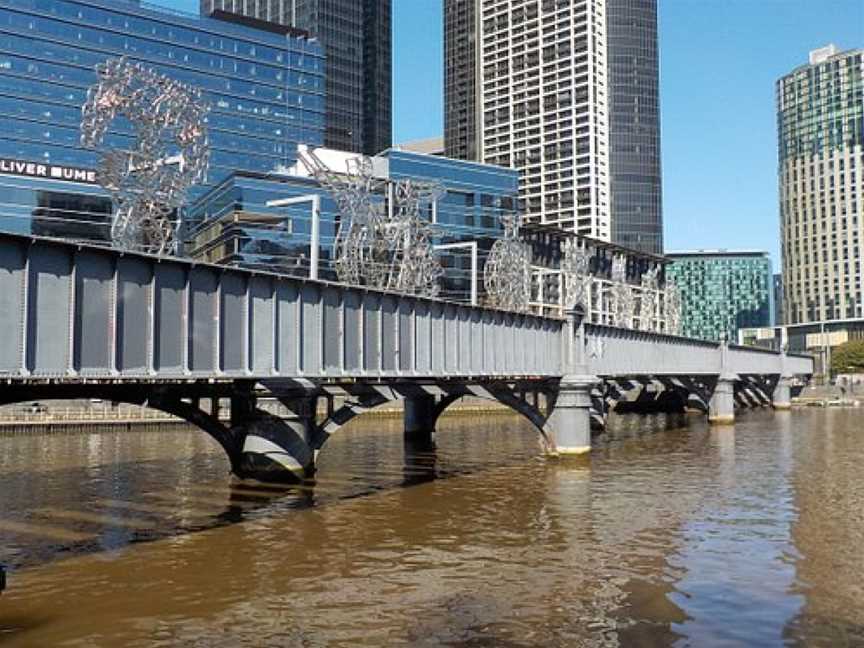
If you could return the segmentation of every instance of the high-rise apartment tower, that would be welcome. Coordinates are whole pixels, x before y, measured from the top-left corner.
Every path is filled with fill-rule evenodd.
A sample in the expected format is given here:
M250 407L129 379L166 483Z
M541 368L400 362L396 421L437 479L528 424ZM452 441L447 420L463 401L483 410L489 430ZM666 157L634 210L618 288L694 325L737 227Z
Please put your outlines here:
M322 43L326 57L326 123L325 144L331 148L373 155L391 146L392 134L391 82L392 54L391 0L201 0L201 13L208 15L215 11L222 11L290 26L307 31Z
M623 246L657 254L663 253L660 141L658 40L657 29L657 0L607 0L607 49L609 96L609 138L612 241Z
M776 86L777 96L781 238L783 263L784 323L793 324L864 316L861 264L864 257L864 97L864 49L839 52L834 45L810 52L809 62L779 79Z
M520 193L527 222L553 225L605 240L611 239L609 182L608 119L606 47L606 0L474 0L472 8L463 0L445 0L445 84L445 131L447 154L466 157L472 145L476 147L476 158L487 163L514 167L520 171ZM455 39L467 39L473 30L474 42L461 46ZM472 78L469 67L476 67Z
M657 0L445 0L445 145L447 155L518 168L521 175L521 193L527 222L557 225L568 230L652 252L661 251L657 31Z

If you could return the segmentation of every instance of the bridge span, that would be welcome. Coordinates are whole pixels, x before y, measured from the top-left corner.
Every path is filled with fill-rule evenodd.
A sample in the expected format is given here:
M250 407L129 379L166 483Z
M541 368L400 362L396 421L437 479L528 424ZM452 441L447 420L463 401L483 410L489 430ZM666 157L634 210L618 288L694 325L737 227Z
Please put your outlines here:
M590 451L592 422L600 426L609 407L626 406L639 410L681 410L687 405L703 408L714 423L732 422L736 406L789 407L791 387L813 374L813 359L650 332L589 324L574 310L561 319L471 306L306 279L196 263L20 235L0 234L0 404L58 398L95 398L150 406L177 416L207 431L223 446L237 475L275 481L314 471L315 457L328 438L355 416L391 400L404 400L406 438L427 443L439 415L454 401L469 395L502 402L522 414L536 427L549 454L578 454ZM288 419L272 416L255 405L262 395L274 396L295 415ZM230 407L230 424L219 415L222 407Z

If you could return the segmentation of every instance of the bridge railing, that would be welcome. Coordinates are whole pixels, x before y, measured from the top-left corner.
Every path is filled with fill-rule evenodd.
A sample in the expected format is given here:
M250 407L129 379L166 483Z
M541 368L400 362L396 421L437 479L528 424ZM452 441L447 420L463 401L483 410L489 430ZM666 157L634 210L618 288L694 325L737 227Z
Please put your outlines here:
M276 378L551 376L561 375L561 320L494 310L290 277L194 263L11 234L0 234L0 378L126 378L159 379L233 377L257 379Z
M586 363L590 373L601 376L642 375L716 375L723 373L773 375L809 375L813 373L813 359L807 356L793 355L781 356L778 352L752 347L730 345L725 358L726 366L721 365L724 361L719 343L647 331L633 330L594 324L586 324Z
M595 324L586 324L586 361L590 373L601 376L630 375L679 375L718 374L720 363L719 344L701 340L646 331L634 330Z

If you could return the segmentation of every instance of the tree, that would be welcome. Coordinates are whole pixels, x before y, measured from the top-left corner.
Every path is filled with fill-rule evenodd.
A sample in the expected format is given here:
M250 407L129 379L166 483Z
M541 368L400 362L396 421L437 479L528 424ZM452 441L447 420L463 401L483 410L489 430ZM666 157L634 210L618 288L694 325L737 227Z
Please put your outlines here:
M849 341L837 347L832 349L831 368L833 374L852 373L864 373L864 339Z

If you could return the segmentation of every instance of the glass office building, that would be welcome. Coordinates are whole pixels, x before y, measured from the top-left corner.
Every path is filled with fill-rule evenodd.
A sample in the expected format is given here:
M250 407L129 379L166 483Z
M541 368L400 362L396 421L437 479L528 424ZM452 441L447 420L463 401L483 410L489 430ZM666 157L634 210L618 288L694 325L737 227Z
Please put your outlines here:
M607 0L607 48L609 95L609 137L612 241L620 245L646 252L661 254L663 250L661 179L657 0Z
M325 145L333 149L375 155L390 147L392 135L391 80L392 54L391 0L200 0L201 13L209 16L212 12L225 11L275 22L304 30L320 41L327 57L326 100L326 124Z
M266 174L293 165L298 143L322 144L324 129L324 57L319 43L265 22L256 27L154 8L136 0L0 0L0 115L3 121L3 136L0 140L0 227L79 238L107 238L109 198L95 183L96 154L80 148L80 118L88 87L96 82L95 66L110 58L125 56L171 78L201 88L212 108L208 119L211 150L209 182L216 183L238 169ZM118 119L106 139L111 145L121 147L130 143L130 129ZM207 185L194 189L189 200L209 190Z
M478 80L478 54L477 49L480 38L476 23L478 6L476 0L444 0L444 128L445 154L449 157L468 160L479 159L478 125L480 121L477 111L479 93Z
M205 222L193 235L187 247L188 254L203 261L256 268L299 275L308 275L311 255L312 196L317 196L321 202L320 278L334 279L331 252L340 216L331 194L313 179L299 175L271 176L242 172L229 177L201 198L193 208L198 222ZM388 150L373 159L375 175L386 184L408 179L439 183L446 191L434 211L427 204L422 215L434 225L434 244L442 245L477 242L477 277L481 291L483 263L493 243L502 233L501 216L515 208L518 195L518 171L405 151ZM469 245L439 251L446 275L441 296L447 299L466 301L470 298L472 263ZM267 202L295 197L301 201L289 207L268 207Z
M771 325L773 304L773 277L771 260L767 252L754 251L701 250L690 252L673 252L666 255L670 262L666 267L666 280L675 282L681 291L682 301L682 331L684 336L716 341L724 339L736 341L738 329Z

